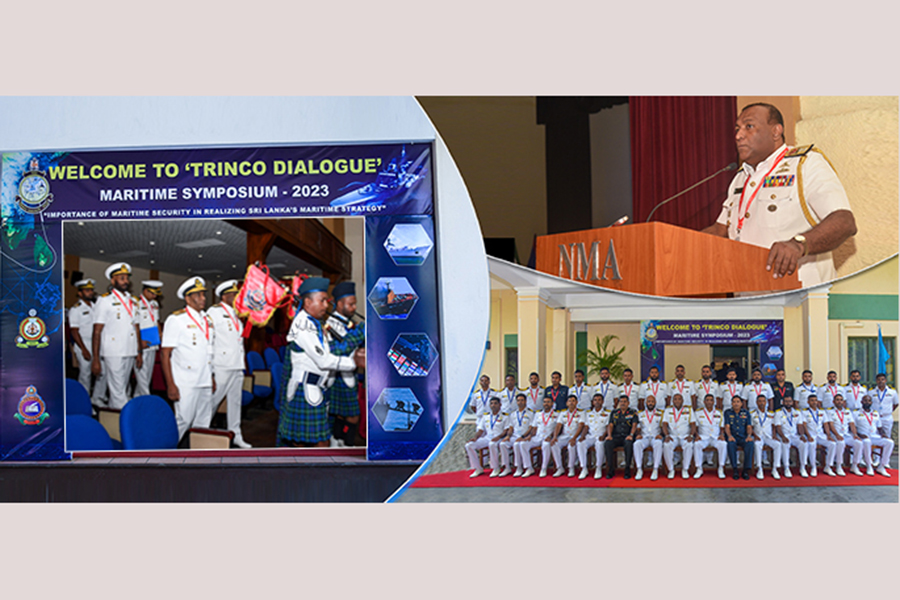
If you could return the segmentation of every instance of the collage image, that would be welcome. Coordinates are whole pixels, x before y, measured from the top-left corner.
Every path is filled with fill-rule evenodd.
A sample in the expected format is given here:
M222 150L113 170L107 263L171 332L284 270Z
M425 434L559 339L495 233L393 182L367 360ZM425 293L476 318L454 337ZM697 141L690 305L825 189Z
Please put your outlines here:
M7 502L365 502L369 503L658 502L898 502L898 101L896 96L350 96L342 97L8 97L1 100L0 231L0 500Z

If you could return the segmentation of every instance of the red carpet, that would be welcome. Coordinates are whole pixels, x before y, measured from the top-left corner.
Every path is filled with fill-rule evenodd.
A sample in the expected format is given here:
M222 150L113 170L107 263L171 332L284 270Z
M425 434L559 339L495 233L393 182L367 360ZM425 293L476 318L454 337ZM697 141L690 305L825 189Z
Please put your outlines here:
M730 469L726 469L726 479L719 479L715 471L707 469L701 479L683 479L679 471L672 480L667 479L665 471L661 469L659 480L650 481L650 471L645 471L642 481L625 480L620 470L612 480L593 478L593 470L583 481L565 476L555 478L550 474L542 479L536 474L526 479L511 476L490 478L489 471L476 478L470 478L470 470L420 476L410 487L416 488L517 487L590 488L658 488L662 489L685 488L810 487L843 486L898 486L898 470L888 469L890 479L878 474L860 477L849 473L844 477L829 477L820 471L817 477L802 478L795 470L793 479L782 478L777 481L771 478L767 469L765 479L761 481L756 478L754 473L749 481L732 479Z

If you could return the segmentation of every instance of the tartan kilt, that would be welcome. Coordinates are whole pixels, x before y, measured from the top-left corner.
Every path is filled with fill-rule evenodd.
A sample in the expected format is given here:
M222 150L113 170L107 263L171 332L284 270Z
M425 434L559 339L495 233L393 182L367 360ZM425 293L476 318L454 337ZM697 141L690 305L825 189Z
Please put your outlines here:
M331 429L328 416L327 398L322 403L315 407L311 405L305 400L304 385L298 384L297 389L291 402L287 403L287 383L290 379L292 364L289 351L284 363L283 385L281 387L281 408L278 424L278 439L313 444L331 439Z
M358 387L349 388L338 373L333 384L327 391L325 396L329 407L329 414L347 417L359 416L360 412L358 397Z

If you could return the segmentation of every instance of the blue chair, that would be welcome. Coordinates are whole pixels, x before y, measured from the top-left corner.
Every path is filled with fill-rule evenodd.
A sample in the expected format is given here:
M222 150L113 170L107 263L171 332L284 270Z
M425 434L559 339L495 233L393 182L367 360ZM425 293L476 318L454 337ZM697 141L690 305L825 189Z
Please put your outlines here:
M287 346L280 346L278 349L278 354L282 363L283 363L286 354Z
M110 437L103 426L88 415L78 414L68 414L65 419L66 450L70 452L79 451L96 451L113 450L114 446Z
M267 369L261 355L255 351L251 351L246 354L247 367L248 373L254 375L253 396L261 399L268 398L272 393L271 380L271 373ZM257 384L257 380L265 382Z
M92 417L92 407L90 397L87 391L81 383L76 380L67 378L65 382L66 415L80 415Z
M265 349L264 354L265 361L267 368L271 371L274 364L280 363L281 359L278 353L274 348L269 347Z
M129 401L121 411L120 420L120 429L124 450L175 449L179 442L177 425L173 411L163 398L153 395L145 395L136 397Z
M271 366L271 371L274 395L274 407L276 411L280 413L281 399L281 391L284 384L282 380L283 376L283 365L277 362Z

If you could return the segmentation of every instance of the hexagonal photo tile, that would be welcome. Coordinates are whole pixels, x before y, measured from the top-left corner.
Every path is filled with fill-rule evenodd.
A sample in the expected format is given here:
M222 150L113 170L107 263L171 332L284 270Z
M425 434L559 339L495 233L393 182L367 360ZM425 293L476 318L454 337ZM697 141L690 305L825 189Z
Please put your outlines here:
M426 333L403 333L398 335L387 354L390 361L401 376L412 377L426 377L437 358L437 350Z
M385 388L381 393L372 409L374 415L385 431L398 432L407 432L413 428L423 412L423 407L410 388Z
M396 266L419 266L423 264L433 248L433 243L424 228L419 223L400 223L393 227L384 244L386 250Z
M380 319L386 320L393 319L406 319L413 309L419 297L405 277L396 278L382 277L377 280L368 296L368 301Z

